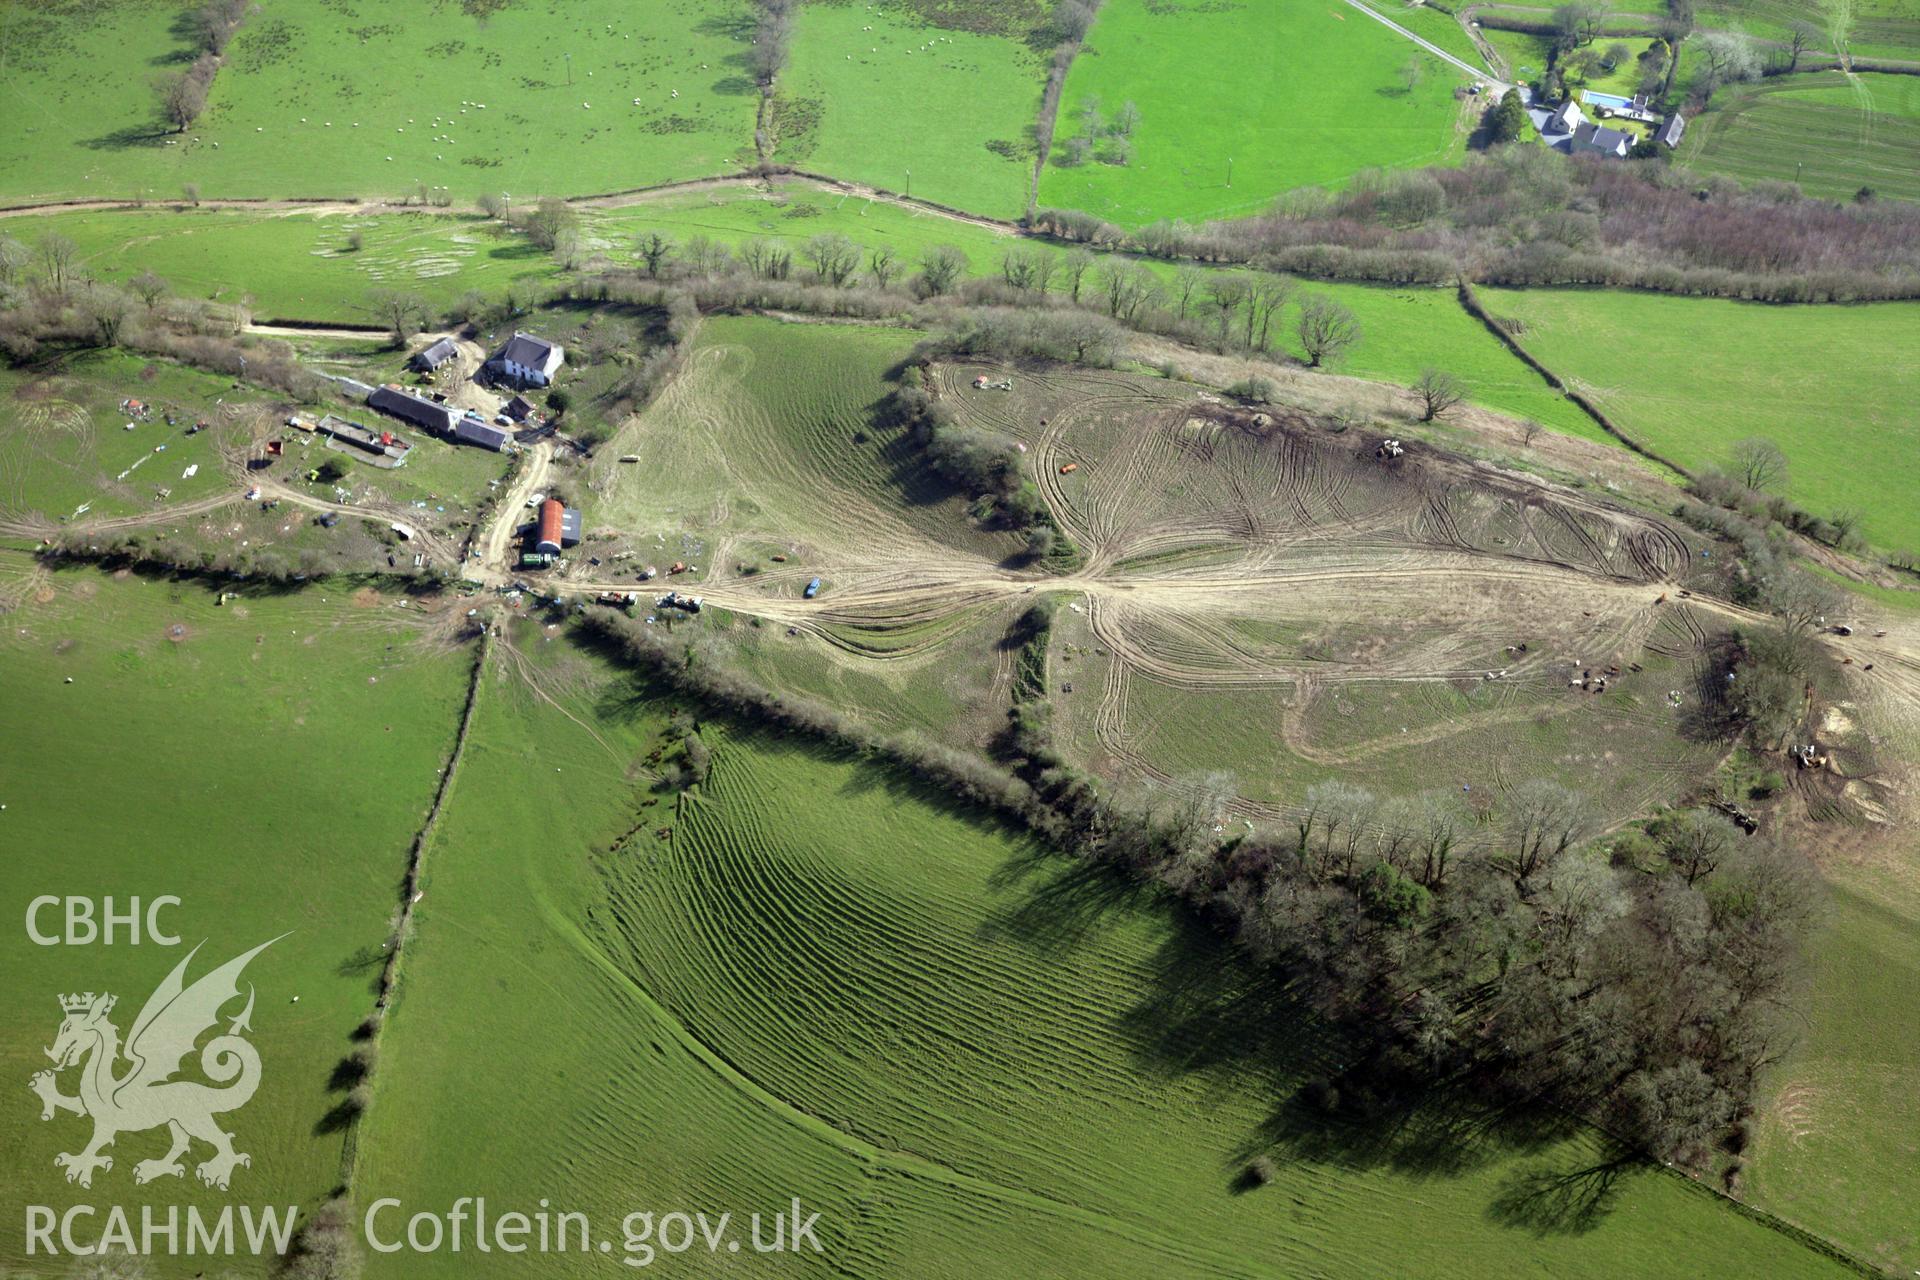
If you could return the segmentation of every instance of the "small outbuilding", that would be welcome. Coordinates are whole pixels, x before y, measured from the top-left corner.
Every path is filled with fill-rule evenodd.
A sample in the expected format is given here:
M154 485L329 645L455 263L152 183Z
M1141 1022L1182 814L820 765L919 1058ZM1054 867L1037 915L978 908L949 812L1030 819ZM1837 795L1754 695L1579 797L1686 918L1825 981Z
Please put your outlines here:
M524 422L534 413L535 405L523 395L517 394L502 407L501 413L508 418L516 422Z
M487 368L519 386L548 386L564 361L564 351L562 347L536 335L517 332L489 362Z
M459 353L451 338L441 338L414 355L411 362L415 369L425 372L435 371L455 359Z
M1671 150L1677 149L1683 136L1686 122L1683 116L1676 112L1666 118L1654 135L1655 141Z
M560 500L550 498L541 502L534 530L534 549L537 554L556 555L565 548L576 545L580 541L582 525L578 511L567 509Z
M470 444L498 452L505 450L513 437L508 431L469 415L460 419L454 427L453 438L460 443Z

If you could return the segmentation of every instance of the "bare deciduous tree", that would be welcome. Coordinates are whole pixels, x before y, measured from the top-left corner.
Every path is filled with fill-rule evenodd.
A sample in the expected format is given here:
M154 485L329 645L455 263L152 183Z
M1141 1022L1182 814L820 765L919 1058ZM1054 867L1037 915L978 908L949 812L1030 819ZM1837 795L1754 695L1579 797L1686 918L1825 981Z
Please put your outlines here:
M1101 282L1106 298L1109 315L1118 320L1131 321L1151 295L1155 282L1151 272L1137 262L1114 260L1103 267Z
M1650 832L1661 844L1670 862L1684 877L1690 888L1700 879L1713 873L1731 854L1744 838L1743 833L1728 820L1717 813L1702 809L1690 809L1669 815L1653 825Z
M176 133L182 133L194 123L204 111L207 103L208 85L193 69L156 77L154 85L161 115Z
M1289 278L1269 272L1258 272L1253 276L1246 315L1246 344L1251 350L1264 351L1268 349L1272 319L1285 305L1293 290L1294 282Z
M561 232L578 227L579 217L577 211L563 200L548 196L538 201L533 211L525 217L522 223L531 241L540 249L550 251L555 247Z
M1535 778L1519 785L1508 795L1501 814L1505 838L1503 864L1516 882L1523 882L1548 867L1587 832L1592 818L1587 799L1550 779Z
M64 296L71 284L73 266L78 254L78 246L74 241L58 233L48 233L37 243L37 254L47 286L56 296Z
M810 237L802 246L802 255L810 263L821 280L836 287L842 287L851 281L858 270L861 257L859 248L845 235L828 232Z
M1237 273L1217 273L1206 282L1207 299L1217 312L1220 341L1227 341L1229 330L1238 311L1250 298L1251 286L1247 278Z
M1413 389L1423 402L1423 422L1432 422L1453 409L1466 399L1467 389L1464 383L1454 375L1445 371L1430 367L1424 370Z
M1186 319L1195 293L1199 290L1205 279L1205 273L1199 268L1191 264L1183 263L1175 270L1171 292L1178 302L1178 315L1181 320Z
M22 276L31 258L27 247L19 241L10 237L0 236L0 285L12 285Z
M1080 300L1084 279L1095 260L1093 253L1083 247L1076 247L1066 254L1061 265L1068 284L1068 290L1071 300L1077 304Z
M396 345L403 343L417 331L430 312L425 301L418 293L394 290L380 290L369 296L369 308L392 332Z
M894 249L889 246L881 246L870 250L868 257L868 270L878 287L884 290L888 288L899 269L899 263Z
M166 280L148 268L129 280L128 288L141 299L149 312L155 309L160 299L168 294L169 286Z
M1336 359L1360 339L1361 328L1357 317L1344 305L1323 294L1313 294L1304 299L1297 327L1297 335L1309 359L1309 367L1320 367L1329 360Z
M1788 27L1790 56L1789 72L1796 71L1802 56L1807 49L1817 47L1822 39L1823 31L1815 24L1803 19L1791 22Z
M1758 492L1775 490L1785 484L1788 476L1788 464L1784 453L1771 440L1760 437L1750 437L1736 443L1733 447L1731 457L1734 474L1747 489Z
M938 296L949 292L968 267L969 260L964 252L952 245L941 245L928 250L921 258L922 280L929 296Z
M79 305L94 327L95 340L102 347L116 347L131 310L128 298L120 291L109 286L93 285L84 290L79 299Z

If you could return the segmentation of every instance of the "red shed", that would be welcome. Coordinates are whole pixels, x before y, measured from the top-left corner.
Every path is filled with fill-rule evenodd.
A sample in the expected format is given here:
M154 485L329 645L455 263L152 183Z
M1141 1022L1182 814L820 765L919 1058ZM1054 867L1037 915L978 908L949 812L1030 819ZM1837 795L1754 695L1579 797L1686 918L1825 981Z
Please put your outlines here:
M550 498L543 502L539 511L536 542L536 552L548 554L558 554L563 547L565 507L559 500Z

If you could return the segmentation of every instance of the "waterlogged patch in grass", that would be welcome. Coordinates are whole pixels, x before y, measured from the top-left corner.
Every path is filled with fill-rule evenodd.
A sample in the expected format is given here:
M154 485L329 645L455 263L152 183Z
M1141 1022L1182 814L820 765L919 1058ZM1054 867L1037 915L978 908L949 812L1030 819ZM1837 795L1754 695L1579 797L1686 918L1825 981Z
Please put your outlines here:
M250 298L253 313L263 318L339 324L379 325L370 298L381 290L416 293L438 310L471 291L497 302L514 286L530 287L557 275L554 259L497 222L478 217L420 214L277 215L225 210L148 209L49 216L9 230L30 246L46 235L63 235L77 244L87 271L120 283L151 269L181 297L233 303Z

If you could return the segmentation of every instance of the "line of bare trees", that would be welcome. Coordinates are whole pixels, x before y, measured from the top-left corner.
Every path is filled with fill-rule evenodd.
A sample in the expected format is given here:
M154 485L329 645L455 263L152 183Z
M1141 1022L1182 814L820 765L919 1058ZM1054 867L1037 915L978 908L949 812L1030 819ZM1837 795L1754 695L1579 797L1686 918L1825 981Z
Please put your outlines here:
M787 62L795 0L754 0L754 24L748 58L750 68L757 82L763 89L770 87Z
M227 46L250 12L251 0L208 0L184 16L181 26L196 51L190 64L183 70L158 76L153 83L160 117L175 133L182 133L191 126L205 110L212 84Z
M905 318L932 304L974 309L949 349L984 354L1045 356L1092 364L1112 364L1125 329L1169 336L1204 348L1285 358L1280 349L1281 334L1291 331L1311 368L1335 363L1363 337L1362 324L1350 309L1325 294L1300 290L1294 278L1266 270L1206 270L1184 263L1167 278L1132 256L1096 254L1082 246L1061 254L1050 247L1014 242L1001 251L994 276L969 276L975 264L966 252L952 245L934 245L910 262L886 244L864 247L838 232L824 232L798 242L757 236L732 247L698 233L680 242L652 230L637 237L633 251L645 280L682 283L693 289L703 310L727 304L777 309L800 296L800 285L818 290L804 310L873 318ZM564 251L566 232L547 236L520 219L537 241L557 240L556 256ZM561 202L541 202L563 218L572 214ZM619 269L589 271L590 278L618 278ZM1290 329L1286 316L1298 304Z
M1034 229L1061 239L1172 260L1249 263L1299 276L1440 285L1459 278L1510 286L1587 285L1788 302L1920 297L1920 207L1900 202L1858 201L1849 205L1806 198L1788 183L1765 182L1746 187L1729 178L1697 175L1656 164L1569 161L1540 147L1507 147L1471 159L1461 167L1361 174L1341 192L1307 188L1287 193L1259 216L1197 225L1162 221L1130 232L1095 216L1068 210L1038 209L1029 221Z
M1028 202L1029 214L1034 210L1040 175L1052 149L1057 128L1059 107L1068 71L1081 49L1086 35L1097 15L1100 0L1061 0L1053 8L1052 23L1057 41L1042 95L1039 115L1034 130L1036 149L1034 168L1030 180Z

